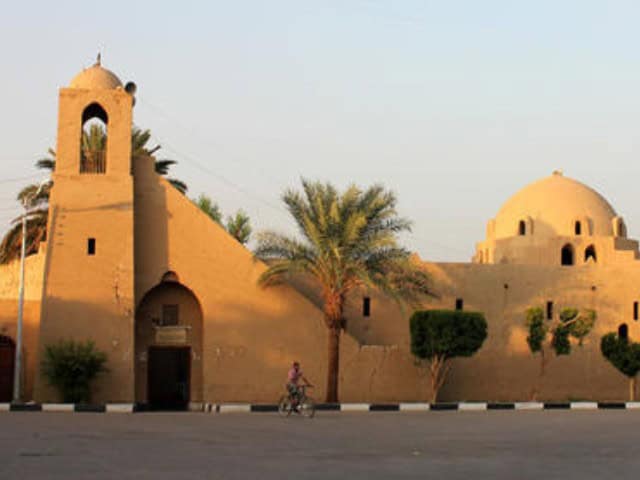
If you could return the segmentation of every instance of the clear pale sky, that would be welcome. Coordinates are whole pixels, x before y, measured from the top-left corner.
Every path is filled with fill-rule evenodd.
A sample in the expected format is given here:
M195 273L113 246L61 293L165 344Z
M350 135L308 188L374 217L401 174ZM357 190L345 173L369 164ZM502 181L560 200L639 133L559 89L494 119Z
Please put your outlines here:
M21 211L14 198L20 187L41 177L33 163L55 144L58 90L102 51L103 64L123 79L138 83L135 124L151 130L163 156L180 161L172 174L188 183L190 197L203 192L214 198L228 215L240 207L249 213L256 228L294 231L279 198L285 187L298 187L300 177L332 181L338 185L383 183L398 194L400 213L414 221L413 233L405 237L405 244L429 260L469 261L476 241L483 239L486 222L507 198L523 186L558 169L600 191L626 220L632 237L640 237L640 161L640 2L619 0L507 1L347 1L262 1L153 2L109 1L9 2L0 13L0 139L0 230Z

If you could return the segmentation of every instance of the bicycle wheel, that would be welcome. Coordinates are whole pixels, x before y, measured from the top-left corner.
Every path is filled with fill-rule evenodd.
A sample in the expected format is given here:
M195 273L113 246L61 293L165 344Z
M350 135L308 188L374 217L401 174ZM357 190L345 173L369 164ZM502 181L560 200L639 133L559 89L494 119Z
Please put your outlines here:
M291 414L292 410L292 408L290 400L288 395L283 395L280 399L278 403L278 411L279 415L283 417L287 417Z
M307 396L303 400L300 405L300 413L305 417L309 418L313 418L315 414L315 402L312 398Z

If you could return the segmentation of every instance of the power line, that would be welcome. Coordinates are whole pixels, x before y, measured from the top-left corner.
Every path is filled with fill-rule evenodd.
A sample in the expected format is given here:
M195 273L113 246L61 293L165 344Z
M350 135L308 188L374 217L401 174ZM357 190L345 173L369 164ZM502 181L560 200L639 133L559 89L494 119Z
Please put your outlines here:
M13 182L24 181L37 178L42 176L41 172L37 174L30 175L28 176L11 178L3 179L0 180L0 184L13 183Z

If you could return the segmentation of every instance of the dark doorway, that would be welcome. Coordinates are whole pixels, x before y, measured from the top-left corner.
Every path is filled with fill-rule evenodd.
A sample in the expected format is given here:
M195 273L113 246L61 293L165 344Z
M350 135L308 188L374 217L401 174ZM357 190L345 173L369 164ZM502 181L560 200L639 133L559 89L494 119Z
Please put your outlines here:
M561 265L566 266L570 266L574 264L574 252L573 248L569 243L562 248L561 253Z
M148 400L150 409L157 410L187 410L190 396L190 363L191 351L190 347L150 347L148 361Z
M14 375L15 343L8 337L4 336L0 336L0 402L9 402L12 400Z

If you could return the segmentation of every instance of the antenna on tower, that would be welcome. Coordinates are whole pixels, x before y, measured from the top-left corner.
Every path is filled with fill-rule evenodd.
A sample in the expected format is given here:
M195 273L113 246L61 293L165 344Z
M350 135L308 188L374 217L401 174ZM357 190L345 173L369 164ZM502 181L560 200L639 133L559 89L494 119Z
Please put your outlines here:
M96 64L97 66L101 66L101 52L98 52L96 60Z

